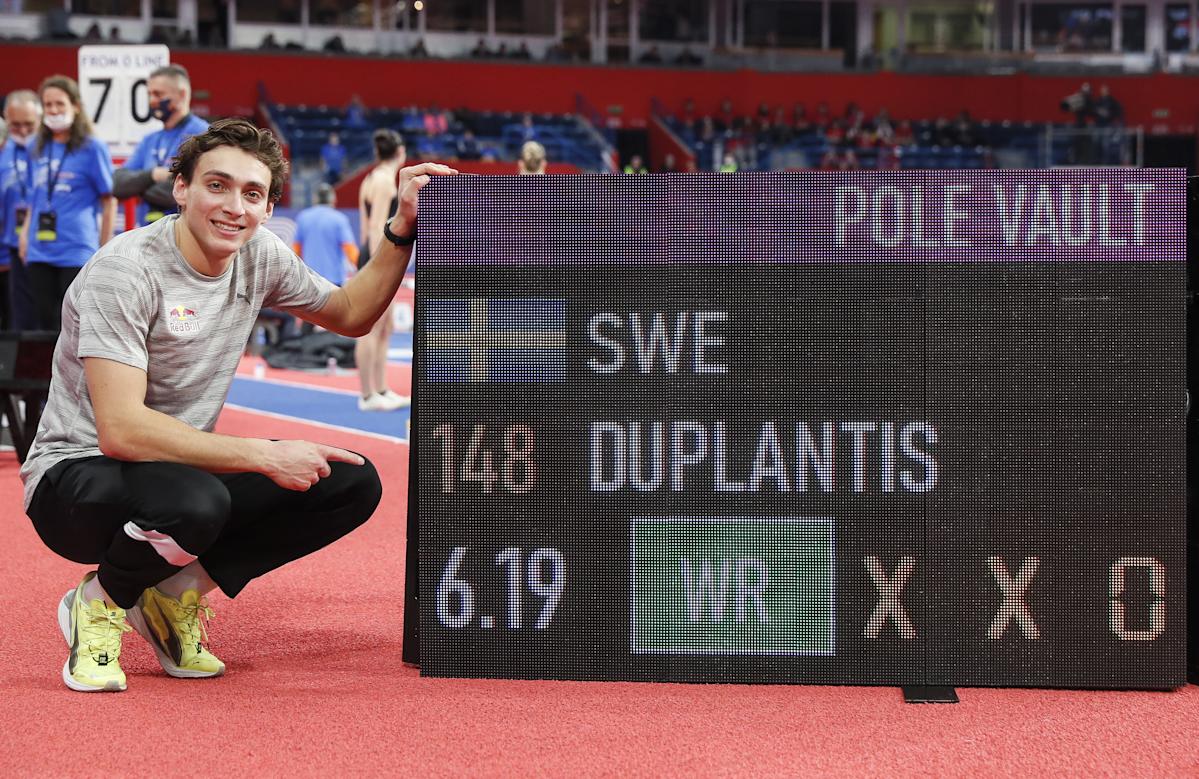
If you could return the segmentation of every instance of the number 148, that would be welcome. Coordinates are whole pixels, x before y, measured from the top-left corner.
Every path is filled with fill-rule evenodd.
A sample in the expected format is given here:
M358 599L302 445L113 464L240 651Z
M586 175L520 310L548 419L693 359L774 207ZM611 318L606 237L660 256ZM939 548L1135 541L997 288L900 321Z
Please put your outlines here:
M499 431L502 451L495 451L493 446L488 445L488 427L479 423L461 431L465 449L460 459L458 453L459 432L453 424L441 424L433 430L433 438L440 443L441 463L441 493L454 493L456 484L476 485L483 494L493 494L498 483L501 489L512 494L526 494L535 487L537 468L533 458L534 448L534 434L530 426L519 424L511 425Z

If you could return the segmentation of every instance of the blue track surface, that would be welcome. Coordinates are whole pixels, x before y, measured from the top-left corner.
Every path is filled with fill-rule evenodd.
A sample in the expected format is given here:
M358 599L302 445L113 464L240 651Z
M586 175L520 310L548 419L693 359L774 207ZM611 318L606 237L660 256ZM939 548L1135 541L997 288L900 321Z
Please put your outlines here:
M356 393L345 394L272 383L239 376L234 379L227 402L242 407L350 429L388 436L406 441L409 409L405 408L390 412L362 412L358 410Z

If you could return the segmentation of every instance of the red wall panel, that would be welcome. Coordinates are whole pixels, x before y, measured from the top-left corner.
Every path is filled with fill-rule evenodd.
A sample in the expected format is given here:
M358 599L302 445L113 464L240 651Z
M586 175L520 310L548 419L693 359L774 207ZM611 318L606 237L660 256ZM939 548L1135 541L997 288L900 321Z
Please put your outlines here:
M771 105L826 102L837 113L852 99L870 113L886 106L897 118L933 118L967 109L975 118L1065 122L1069 117L1057 107L1062 97L1078 88L1081 77L993 76L937 76L884 73L815 74L548 65L526 63L407 60L269 52L219 52L178 50L172 58L190 69L195 88L209 96L196 102L211 115L251 114L256 101L256 83L263 80L275 100L291 104L343 104L357 92L368 106L437 105L501 111L571 112L576 92L601 110L620 105L619 119L627 125L643 125L655 96L674 109L687 97L693 98L700 112L713 111L726 96L740 113L752 113L763 100ZM1174 132L1193 132L1199 121L1199 77L1169 74L1103 78L1124 105L1129 122ZM35 86L45 74L77 72L74 46L0 44L0 91Z

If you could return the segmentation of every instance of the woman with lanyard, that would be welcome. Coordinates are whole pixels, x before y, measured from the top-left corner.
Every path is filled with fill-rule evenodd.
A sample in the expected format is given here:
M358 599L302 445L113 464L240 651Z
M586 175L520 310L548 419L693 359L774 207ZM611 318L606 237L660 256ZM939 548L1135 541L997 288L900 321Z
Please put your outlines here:
M113 166L107 146L94 136L91 122L83 109L78 85L73 79L61 75L48 77L39 88L44 114L34 158L35 173L29 213L21 237L22 251L36 303L40 329L60 330L62 303L67 289L88 259L112 237L116 206L112 191Z

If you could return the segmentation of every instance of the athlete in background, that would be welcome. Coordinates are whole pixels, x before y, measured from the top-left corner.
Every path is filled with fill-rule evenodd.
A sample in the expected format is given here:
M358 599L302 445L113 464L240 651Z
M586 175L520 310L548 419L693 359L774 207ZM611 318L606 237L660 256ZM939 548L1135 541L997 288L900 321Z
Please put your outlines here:
M384 225L396 212L398 205L397 176L406 159L404 142L399 134L390 129L378 129L372 137L378 162L362 183L359 192L360 238L362 245L359 268L365 267L370 259L370 243L376 240ZM374 325L370 333L358 339L355 352L361 385L359 409L365 411L391 411L410 404L410 398L395 393L388 387L386 373L387 357L393 326L393 305Z

